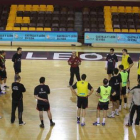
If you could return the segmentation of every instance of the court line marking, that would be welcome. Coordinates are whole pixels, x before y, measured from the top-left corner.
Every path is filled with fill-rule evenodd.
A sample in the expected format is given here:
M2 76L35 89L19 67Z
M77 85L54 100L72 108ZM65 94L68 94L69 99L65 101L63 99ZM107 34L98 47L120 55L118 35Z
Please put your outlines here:
M126 127L125 124L128 123L129 115L129 113L125 115L124 121L124 140L129 140L129 133L127 125ZM132 124L132 131L135 138L136 140L137 134L137 130L136 132L135 126L136 125ZM133 119L134 120L135 120L135 114ZM134 122L135 121L133 121L133 122Z

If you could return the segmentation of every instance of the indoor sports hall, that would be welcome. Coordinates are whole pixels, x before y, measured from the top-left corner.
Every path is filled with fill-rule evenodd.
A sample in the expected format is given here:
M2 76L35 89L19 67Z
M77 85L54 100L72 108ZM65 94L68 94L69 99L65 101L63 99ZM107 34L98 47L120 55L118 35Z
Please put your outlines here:
M111 0L54 0L0 0L0 53L5 52L4 59L0 56L0 71L3 71L1 64L1 62L6 64L4 69L7 73L7 82L5 83L9 88L5 89L5 92L1 87L0 94L0 140L140 140L140 125L135 125L135 120L138 114L135 112L133 124L131 126L127 126L130 116L133 94L131 94L131 89L138 85L138 75L140 59L140 0ZM103 85L103 79L105 78L109 80L106 68L107 55L110 53L110 48L114 48L114 54L118 57L117 68L122 64L123 53L122 49L127 49L127 53L131 58L133 62L130 72L130 93L126 93L127 99L127 104L126 108L123 108L124 102L122 98L122 108L119 112L119 116L116 115L112 118L106 117L106 121L104 126L102 125L103 111L100 111L100 126L92 125L97 120L96 115L99 99L96 95L96 92L99 87ZM71 65L68 61L72 55L74 51L77 57L82 61L79 63L80 78L83 73L87 75L86 81L90 83L94 90L92 94L88 97L88 106L86 110L85 122L84 126L77 123L77 97L72 90L73 86L77 81L76 76L74 76L74 82L69 83L71 70L70 69ZM21 67L21 71L19 74L21 78L20 82L25 86L26 91L23 95L23 110L22 117L26 124L21 126L19 125L18 118L18 108L16 111L14 123L11 123L12 99L12 83L15 82L15 73L12 58L17 51L18 47L22 48ZM50 105L50 109L55 126L50 126L50 122L47 113L43 112L44 123L45 127L40 129L40 123L39 112L36 108L38 102L34 95L34 90L36 86L40 84L39 81L40 77L45 77L45 84L49 86L50 90L48 97ZM112 112L112 103L110 100L107 116ZM1 81L2 81L1 73L0 75ZM3 62L1 60L6 60Z

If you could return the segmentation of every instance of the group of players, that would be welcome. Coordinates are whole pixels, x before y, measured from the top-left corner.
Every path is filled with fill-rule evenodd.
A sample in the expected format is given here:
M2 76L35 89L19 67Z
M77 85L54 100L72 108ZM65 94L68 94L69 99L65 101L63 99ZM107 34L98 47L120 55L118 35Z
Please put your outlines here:
M128 108L127 107L127 93L132 93L133 95L132 103L130 109L130 113L128 122L125 126L131 126L133 122L133 117L136 110L137 112L137 117L135 123L135 125L139 125L140 117L140 64L140 59L138 62L138 79L137 77L138 82L138 86L135 87L130 90L130 79L129 81L130 70L134 64L126 49L122 49L122 58L121 65L117 66L118 59L114 52L113 48L110 49L110 54L107 55L105 65L105 71L106 69L108 75L108 79L103 79L103 85L98 88L96 92L96 96L99 97L99 101L97 107L97 121L92 124L97 126L100 125L100 110L103 110L103 117L102 126L105 126L105 123L106 117L110 118L114 118L116 114L118 117L119 115L119 111L121 111L122 107L122 99L124 99L124 109ZM80 74L79 69L79 65L81 65L81 60L77 57L75 52L73 52L72 57L68 60L68 64L71 65L70 72L71 72L71 76L69 84L70 88L71 86L71 90L77 97L77 108L78 106L77 115L77 122L79 125L80 121L80 115L82 118L81 123L81 127L85 125L85 121L86 109L88 105L88 98L93 92L94 91L91 85L86 80L86 76L84 73L81 77L81 80L79 80ZM109 101L112 101L112 105L113 105L111 114L107 116L107 112L109 103ZM73 86L73 78L75 73L77 80L77 81ZM90 93L88 93L88 90L90 90ZM77 89L77 92L74 90Z
M140 64L140 59L138 62L138 85L131 90L130 89L130 82L129 80L130 70L134 63L133 62L126 49L121 50L123 54L122 57L122 62L118 70L117 65L118 59L114 52L114 49L112 48L106 58L105 69L107 70L108 78L103 79L103 85L97 89L96 94L99 98L99 101L97 107L97 121L92 124L95 125L100 125L100 110L103 110L104 116L103 114L103 119L102 126L105 126L105 121L107 116L107 112L110 99L111 99L113 107L112 108L112 113L108 117L114 119L115 115L119 116L119 112L122 108L121 109L122 103L122 99L124 99L124 108L127 109L127 98L126 93L133 93L133 99L130 114L129 120L127 126L131 126L133 122L133 117L136 109L137 111L137 116L135 124L139 126L140 116ZM85 126L85 121L86 109L88 105L88 98L94 91L93 87L86 80L86 74L83 74L80 78L80 74L79 65L81 64L81 60L77 55L76 57L76 52L72 52L72 55L68 61L68 63L70 66L70 77L69 86L71 90L77 97L77 108L78 106L77 115L77 121L78 125L81 121L81 126ZM16 81L12 83L12 106L11 119L11 123L14 123L15 119L15 111L18 106L18 111L19 125L25 125L22 119L23 107L23 95L22 93L26 91L24 85L20 83L21 79L19 75L21 71L21 66L22 48L17 48L17 52L13 55L12 60L14 64L15 75L14 80ZM37 104L37 108L39 111L40 120L41 122L40 127L44 129L43 110L47 112L50 122L50 126L54 126L56 124L52 120L52 116L50 110L50 106L48 98L48 94L50 93L50 89L48 85L45 85L45 77L41 77L39 80L40 84L34 89L34 97L38 100ZM6 88L8 88L6 84L7 75L6 73L5 60L6 52L1 50L0 57L0 83L1 87L0 89L1 94L5 94ZM74 75L76 75L77 81L73 86ZM83 118L80 122L80 115ZM77 92L74 90L77 89ZM90 90L90 93L87 91Z

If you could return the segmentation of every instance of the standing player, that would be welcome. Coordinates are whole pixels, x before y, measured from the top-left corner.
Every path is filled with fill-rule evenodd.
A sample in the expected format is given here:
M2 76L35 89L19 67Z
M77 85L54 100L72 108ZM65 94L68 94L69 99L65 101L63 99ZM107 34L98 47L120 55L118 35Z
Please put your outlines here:
M5 51L1 51L0 58L0 77L1 89L3 92L4 94L7 87L8 89L8 86L6 84L7 76L5 64L6 59L5 61L6 52Z
M94 91L91 85L86 81L85 82L86 76L84 73L81 77L82 80L77 82L77 83L74 84L71 88L72 92L77 96L77 108L78 106L77 115L77 121L78 125L80 123L80 119L81 109L82 107L82 121L81 126L84 126L85 125L85 121L86 109L88 105L88 96L90 96L93 92ZM77 94L74 89L76 89L77 87ZM88 90L90 90L90 93L88 93Z
M123 53L122 58L122 65L124 66L124 70L128 72L128 80L127 87L128 85L128 90L130 90L130 79L129 81L130 75L130 70L131 68L134 64L130 56L129 55L128 53L127 55L127 49L123 49L122 52Z
M137 73L138 75L137 80L140 79L140 58L139 56L138 65Z
M70 68L70 77L69 86L72 86L73 84L74 79L74 75L76 75L77 81L80 81L80 77L79 66L81 64L81 60L77 55L76 57L76 52L72 52L72 56L69 58L68 63L71 67Z
M112 47L110 50L110 54L107 55L106 60L105 66L105 70L107 70L108 77L109 81L110 79L113 74L114 67L115 69L117 66L118 59L116 55L114 54L114 50Z
M112 77L111 78L109 82L109 85L115 90L116 94L115 96L111 96L112 104L113 104L112 111L111 115L107 116L110 118L114 118L116 113L117 116L119 116L119 110L120 96L121 89L122 87L121 88L122 84L122 80L120 76L118 74L119 71L116 67L113 72L114 76Z
M124 98L124 107L126 110L127 106L127 102L126 89L128 78L128 72L124 70L124 66L123 65L119 65L120 74L118 75L120 76L122 80L122 86L121 95L120 99L121 97L120 101L120 105L119 110L121 110L122 98Z
M21 61L22 53L21 55L22 51L22 48L18 47L17 50L17 52L13 55L12 60L14 63L15 76L16 78L17 74L18 76L21 71Z
M96 96L100 97L99 98L99 102L98 103L96 117L97 115L97 122L93 123L93 125L100 125L100 110L103 110L103 119L102 126L105 126L105 120L107 116L107 112L109 103L109 99L111 95L114 96L116 94L110 85L109 87L108 84L108 79L105 78L103 81L103 86L101 86L97 89Z
M26 90L23 84L20 83L21 79L21 78L22 77L18 76L17 75L16 80L13 84L12 82L12 108L11 119L11 123L14 123L15 119L15 112L17 107L18 107L18 111L19 125L25 125L26 123L22 121L23 106L23 95L22 93L26 91Z
M130 93L133 94L132 97L132 101L130 109L130 113L129 117L128 124L125 125L127 126L132 126L133 120L134 115L137 110L137 116L135 121L135 125L139 125L140 121L140 79L138 79L138 85L134 87L130 90Z
M40 85L36 86L34 90L34 97L38 100L37 103L37 108L39 111L40 120L41 122L40 127L43 128L44 128L43 113L43 111L46 111L48 115L48 117L50 120L50 126L54 126L55 124L52 120L52 115L50 111L50 106L48 98L48 94L50 94L50 89L48 85L45 85L45 77L41 77L39 81L40 81Z

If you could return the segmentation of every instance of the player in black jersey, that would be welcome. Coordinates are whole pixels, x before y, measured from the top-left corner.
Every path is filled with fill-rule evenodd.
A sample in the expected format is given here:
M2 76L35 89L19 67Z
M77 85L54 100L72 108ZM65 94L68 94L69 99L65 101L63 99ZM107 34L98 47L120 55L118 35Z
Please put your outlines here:
M122 80L120 76L118 75L119 71L118 68L115 68L113 72L114 76L112 77L111 78L109 82L109 85L113 88L116 93L116 95L115 96L111 96L111 100L113 105L112 109L112 113L109 115L107 116L110 118L114 118L116 114L118 117L119 115L119 110L120 98L120 94L122 87Z
M12 82L12 108L11 119L11 123L14 123L15 119L15 112L17 107L18 107L18 111L19 125L25 125L25 122L22 121L23 105L23 92L26 92L26 90L23 84L20 83L21 79L19 75L18 77L17 75L16 80L13 84Z
M34 97L38 100L37 103L37 110L39 110L40 121L41 121L40 127L43 128L44 128L43 113L43 111L46 111L48 115L48 117L50 120L50 126L54 126L55 124L52 120L52 115L50 109L50 104L48 98L48 94L50 94L50 89L48 85L45 85L45 77L41 77L40 80L40 85L36 86L34 90Z
M22 53L21 55L22 51L22 48L18 47L17 50L17 52L13 55L12 60L14 63L15 76L16 78L17 74L18 76L21 71L21 61Z
M114 50L112 47L110 50L110 54L107 55L106 60L105 66L105 70L107 70L108 77L109 81L110 79L113 74L114 67L115 69L117 66L118 59L116 55L114 54Z

